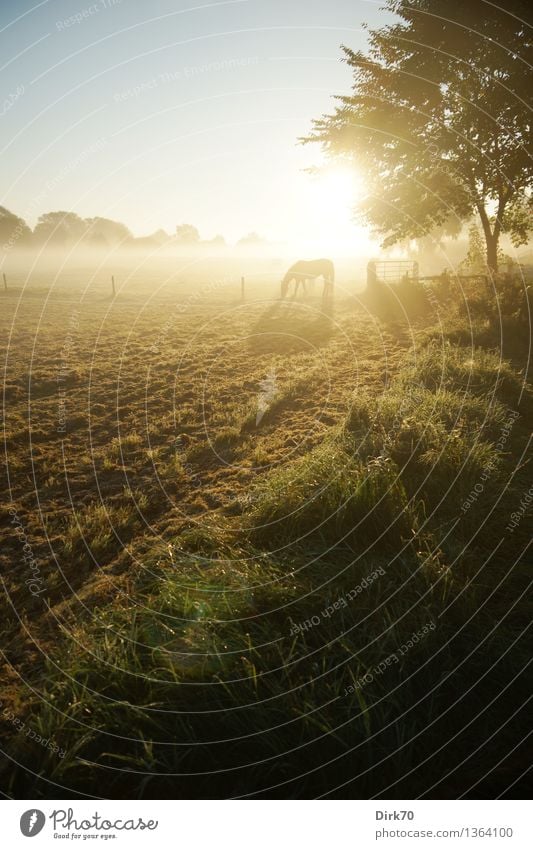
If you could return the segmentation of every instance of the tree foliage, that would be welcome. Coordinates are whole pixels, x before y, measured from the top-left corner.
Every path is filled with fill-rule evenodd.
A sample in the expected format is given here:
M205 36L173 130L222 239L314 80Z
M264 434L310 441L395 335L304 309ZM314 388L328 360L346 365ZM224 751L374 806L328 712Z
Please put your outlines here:
M468 250L466 256L460 265L462 269L474 272L484 272L486 269L486 261L485 250L482 236L476 222L470 224L468 231Z
M339 97L336 111L314 122L314 130L303 142L319 142L328 155L352 161L366 176L369 192L359 210L383 238L384 247L405 239L420 238L454 218L462 222L477 214L484 233L488 266L496 271L500 234L507 230L516 246L526 243L531 226L533 173L531 155L531 80L532 50L530 5L522 0L510 0L504 7L478 0L388 0L386 7L398 16L399 21L369 33L369 52L355 52L344 45L344 56L354 75L352 95Z
M86 221L73 212L59 211L55 211L46 213L40 216L35 227L33 235L36 242L50 246L62 246L66 244L80 241L87 233L88 225Z
M123 224L117 221L101 217L86 219L87 230L85 238L95 244L109 247L124 243L131 239L132 235L129 229Z
M6 249L11 247L20 246L27 244L31 238L31 231L25 221L4 207L0 205L0 244Z
M187 245L198 244L200 240L200 235L198 229L193 225L185 223L176 226L176 242Z

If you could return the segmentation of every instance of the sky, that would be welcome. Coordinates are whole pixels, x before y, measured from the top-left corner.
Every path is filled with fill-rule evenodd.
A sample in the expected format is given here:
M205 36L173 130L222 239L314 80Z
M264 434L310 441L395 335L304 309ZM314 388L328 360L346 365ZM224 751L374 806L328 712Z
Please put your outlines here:
M53 210L71 210L86 218L98 215L124 221L137 236L162 228L172 233L179 222L196 224L204 239L221 233L231 243L253 230L270 240L301 247L331 248L332 253L366 253L370 245L368 233L351 221L350 202L361 186L359 177L351 183L342 172L315 179L304 170L322 161L318 145L298 146L297 139L310 131L312 120L334 109L333 94L350 93L351 71L340 59L342 42L355 49L365 48L364 21L374 28L391 20L378 3L367 0L149 0L2 0L0 7L0 67L1 71L0 128L2 205L25 218L32 227L41 213Z

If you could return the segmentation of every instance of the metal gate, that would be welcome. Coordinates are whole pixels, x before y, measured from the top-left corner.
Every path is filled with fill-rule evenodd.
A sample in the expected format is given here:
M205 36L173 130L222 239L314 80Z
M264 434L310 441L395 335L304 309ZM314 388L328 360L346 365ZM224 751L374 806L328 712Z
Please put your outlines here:
M418 280L419 274L419 269L418 262L414 261L400 260L372 260L367 265L367 285L372 286L378 283L386 284L397 283L405 279Z

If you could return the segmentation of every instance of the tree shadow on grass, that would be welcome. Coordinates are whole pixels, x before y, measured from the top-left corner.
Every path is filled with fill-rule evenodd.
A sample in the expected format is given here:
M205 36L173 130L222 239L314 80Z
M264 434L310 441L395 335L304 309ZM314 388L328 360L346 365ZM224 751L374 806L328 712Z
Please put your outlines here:
M251 351L255 353L290 353L319 348L327 344L336 331L332 318L333 312L332 304L323 302L316 306L290 300L279 300L272 304L260 317L251 330L248 344Z

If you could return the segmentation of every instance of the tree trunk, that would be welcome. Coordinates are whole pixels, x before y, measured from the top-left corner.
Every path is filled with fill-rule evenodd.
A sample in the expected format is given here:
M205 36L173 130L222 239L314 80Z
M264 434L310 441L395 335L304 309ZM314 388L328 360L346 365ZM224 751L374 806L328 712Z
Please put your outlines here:
M497 274L498 270L498 248L500 232L501 229L498 218L495 222L493 228L491 228L490 221L483 204L479 203L477 208L481 221L485 238L486 246L486 258L489 271L493 274ZM503 208L500 208L499 214L503 213Z
M485 233L486 243L486 248L487 264L490 271L495 275L498 271L498 243L499 239L498 234L492 233Z

